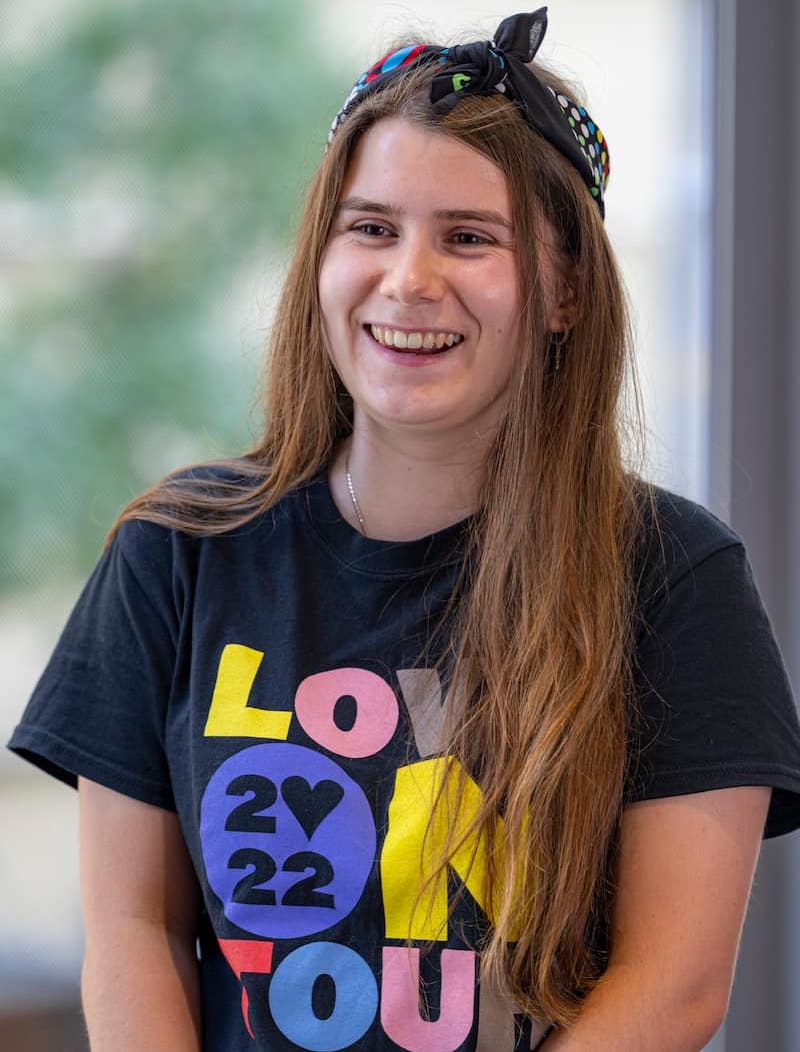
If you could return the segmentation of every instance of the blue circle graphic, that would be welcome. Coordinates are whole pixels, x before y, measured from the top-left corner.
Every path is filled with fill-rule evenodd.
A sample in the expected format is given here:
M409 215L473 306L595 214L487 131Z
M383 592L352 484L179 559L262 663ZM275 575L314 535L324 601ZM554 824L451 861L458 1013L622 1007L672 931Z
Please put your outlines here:
M251 746L228 758L210 778L201 803L200 824L201 845L208 883L223 904L226 917L244 931L264 937L279 939L306 937L334 926L350 913L359 900L375 860L376 829L364 791L333 759L306 747L278 741Z

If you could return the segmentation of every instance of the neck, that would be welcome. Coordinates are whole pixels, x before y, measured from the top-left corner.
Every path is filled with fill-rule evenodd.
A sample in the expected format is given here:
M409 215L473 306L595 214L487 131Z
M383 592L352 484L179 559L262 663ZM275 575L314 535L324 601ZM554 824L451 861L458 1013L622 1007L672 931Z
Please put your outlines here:
M438 531L472 514L478 508L486 443L477 439L471 444L446 443L439 438L421 435L409 437L359 427L357 420L353 435L342 443L335 454L329 470L331 491L336 504L345 519L370 538L400 541L416 539ZM363 530L358 518L346 479L346 465L349 470L356 499L363 521Z

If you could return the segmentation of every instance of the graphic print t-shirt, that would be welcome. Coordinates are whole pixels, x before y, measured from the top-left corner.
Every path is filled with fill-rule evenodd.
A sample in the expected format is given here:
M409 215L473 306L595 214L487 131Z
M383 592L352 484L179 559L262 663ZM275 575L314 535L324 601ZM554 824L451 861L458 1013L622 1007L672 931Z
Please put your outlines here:
M419 659L455 585L464 536L462 524L409 544L371 541L352 530L334 506L324 475L254 522L230 535L198 539L143 522L126 523L99 562L11 741L12 748L68 782L80 775L178 814L205 898L199 945L206 1051L268 1050L403 1049L422 1052L535 1049L548 1024L523 1018L504 994L481 982L478 946L489 921L482 897L481 844L467 843L440 880L427 882L444 832L435 822L426 836L434 793L458 774L441 754L442 690L437 670ZM642 715L628 798L639 799L745 784L774 786L766 835L776 835L800 825L800 730L783 666L738 538L704 509L661 491L660 506L665 543L643 545L636 670ZM469 779L463 821L480 802L480 787Z

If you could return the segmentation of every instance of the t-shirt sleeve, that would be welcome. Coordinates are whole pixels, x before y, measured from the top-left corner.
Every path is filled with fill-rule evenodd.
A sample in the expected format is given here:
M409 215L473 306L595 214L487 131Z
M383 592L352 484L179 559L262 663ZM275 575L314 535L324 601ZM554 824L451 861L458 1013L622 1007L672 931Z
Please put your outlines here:
M766 785L774 788L764 836L776 836L800 827L800 730L795 702L775 637L760 598L743 545L731 531L716 547L689 561L685 547L643 602L634 667L639 720L632 733L635 744L629 784L631 800L665 797L743 785Z
M12 750L49 773L74 786L79 775L152 805L175 809L164 745L166 711L174 669L179 624L172 568L170 531L149 523L134 521L123 524L102 556L84 588L8 745Z

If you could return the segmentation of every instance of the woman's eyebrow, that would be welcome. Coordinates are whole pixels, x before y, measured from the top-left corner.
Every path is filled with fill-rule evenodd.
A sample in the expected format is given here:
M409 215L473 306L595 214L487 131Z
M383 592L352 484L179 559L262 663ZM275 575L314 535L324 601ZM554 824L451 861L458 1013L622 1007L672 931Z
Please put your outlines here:
M456 221L477 221L502 226L510 230L512 229L511 221L501 213L490 210L457 209L441 210L435 213L436 217Z
M383 215L391 215L400 214L400 211L387 204L370 201L366 199L358 197L351 197L341 201L338 206L338 211L351 211L368 212Z
M435 218L453 221L477 221L501 226L509 230L513 229L511 222L504 214L491 210L463 209L444 209L434 212ZM358 197L350 197L340 202L338 211L357 211L389 216L394 215L404 215L404 210L385 203L376 202Z

